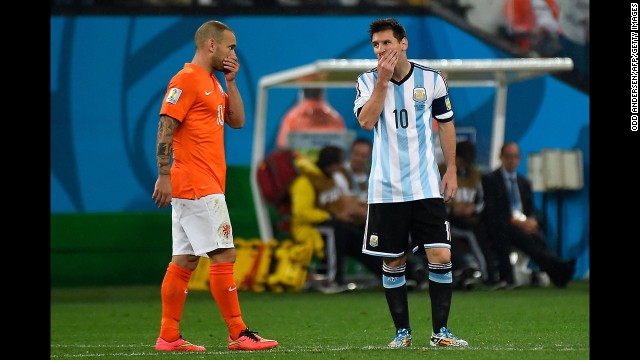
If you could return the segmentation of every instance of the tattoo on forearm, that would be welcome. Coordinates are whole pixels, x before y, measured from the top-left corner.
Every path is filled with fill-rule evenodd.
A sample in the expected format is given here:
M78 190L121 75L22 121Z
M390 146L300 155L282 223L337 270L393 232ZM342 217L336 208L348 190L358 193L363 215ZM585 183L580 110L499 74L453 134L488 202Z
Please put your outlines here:
M172 144L164 143L158 143L157 148L157 165L159 174L164 175L169 175L170 173L171 158L172 148Z
M156 153L158 172L161 175L170 175L171 157L173 150L173 136L175 128L177 125L176 121L166 116L162 116L159 122L158 128Z
M167 136L172 138L174 133L175 127L177 126L176 121L168 117L164 116L162 116L159 122L158 127L158 137L165 136Z

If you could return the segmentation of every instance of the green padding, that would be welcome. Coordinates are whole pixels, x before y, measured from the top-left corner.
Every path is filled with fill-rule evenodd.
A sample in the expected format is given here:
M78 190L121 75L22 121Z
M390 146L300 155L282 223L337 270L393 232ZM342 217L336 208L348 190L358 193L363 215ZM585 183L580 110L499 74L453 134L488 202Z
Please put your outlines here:
M171 213L169 208L152 212L128 213L50 214L51 228L51 286L70 286L136 284L160 284L171 255ZM229 167L226 196L235 237L249 239L259 236L249 179L250 167Z
M234 237L241 237L247 239L256 238L260 238L250 181L250 167L242 166L227 167L226 198L234 233Z
M115 213L93 214L51 214L51 252L85 252L108 251L112 252L166 249L171 243L171 213L166 211L147 213Z
M52 253L51 266L51 287L94 286L117 285L140 285L161 284L166 269L170 260L170 244L168 248L162 251L128 252L105 252L69 253Z

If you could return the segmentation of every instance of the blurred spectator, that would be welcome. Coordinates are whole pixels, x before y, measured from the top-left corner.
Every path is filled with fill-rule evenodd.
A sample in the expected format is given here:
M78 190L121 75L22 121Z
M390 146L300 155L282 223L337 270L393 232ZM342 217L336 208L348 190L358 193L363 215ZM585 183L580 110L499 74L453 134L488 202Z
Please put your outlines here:
M483 240L485 231L480 220L480 214L484 206L482 197L481 174L476 165L476 146L470 141L466 140L457 142L456 149L456 161L458 188L455 198L446 203L449 220L451 226L452 244L452 260L454 280L454 286L467 289L479 285L487 274L486 262L480 244ZM440 167L440 171L443 175L446 168L443 163Z
M555 0L505 0L503 7L503 11L505 18L505 31L507 36L526 52L533 51L539 55L545 57L559 56L561 50L559 38L562 31L558 21L559 13L559 8Z
M499 33L500 26L504 26L504 16L502 12L502 8L504 1L492 0L457 0L453 1L449 0L446 3L450 3L449 7L455 12L464 17L466 21L475 27L494 35Z
M509 258L511 252L514 248L521 251L530 257L539 266L541 270L547 273L551 281L556 287L563 288L572 280L575 269L575 259L565 261L557 255L552 252L540 227L533 201L532 185L527 178L517 173L521 158L519 146L513 142L503 144L500 154L500 160L502 164L498 169L482 176L482 187L484 195L484 208L481 218L487 230L487 244L485 256L490 257L495 256L498 265L499 281L503 282L508 287L514 287L520 285L515 283L514 271ZM491 265L488 271L492 271Z
M562 28L563 32L560 38L563 52L563 56L570 57L574 62L574 68L572 71L579 85L588 88L589 78L589 53L590 49L589 34L590 30L589 25L589 0L557 0L560 7L559 22Z
M371 162L372 143L369 139L359 138L352 143L349 157L349 161L345 162L344 167L344 171L336 172L334 178L338 184L343 188L343 192L357 198L362 202L366 204L367 200L367 194L369 174Z
M321 88L303 88L302 93L303 97L300 101L286 113L281 122L277 138L277 147L281 149L287 148L287 137L289 132L304 131L327 131L346 130L344 119L333 106L326 101L324 97L325 91Z
M311 237L321 237L318 226L330 229L325 249L327 266L327 281L319 290L326 293L331 293L348 290L345 277L346 267L346 260L348 256L356 259L361 263L380 280L382 276L382 259L361 253L364 233L364 228L367 212L367 206L359 201L354 197L344 193L334 180L333 174L341 169L344 161L344 150L335 146L329 145L322 148L315 164L310 163L300 169L302 173L293 182L290 189L291 199L291 234L294 240L306 240Z
M559 8L555 0L531 0L532 6L534 10L536 21L536 27L533 38L533 50L537 52L540 56L547 57L551 57L560 56L561 52L561 46L559 38L562 33L562 29L558 21L559 15Z

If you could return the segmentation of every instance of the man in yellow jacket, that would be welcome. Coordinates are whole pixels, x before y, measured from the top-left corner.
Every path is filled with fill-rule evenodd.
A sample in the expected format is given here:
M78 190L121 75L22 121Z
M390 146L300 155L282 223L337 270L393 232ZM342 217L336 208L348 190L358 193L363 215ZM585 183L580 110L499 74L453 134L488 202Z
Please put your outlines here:
M336 183L333 177L334 172L345 171L343 165L345 154L343 149L330 145L322 148L315 163L309 162L298 163L301 173L293 182L290 189L291 199L291 234L295 241L309 241L313 244L316 253L324 241L327 266L327 292L335 292L346 289L345 272L345 261L347 256L357 259L380 279L382 271L382 263L380 259L362 253L361 249L364 236L364 223L366 219L367 205L360 202L353 196L344 193L343 189ZM325 235L324 240L321 231Z

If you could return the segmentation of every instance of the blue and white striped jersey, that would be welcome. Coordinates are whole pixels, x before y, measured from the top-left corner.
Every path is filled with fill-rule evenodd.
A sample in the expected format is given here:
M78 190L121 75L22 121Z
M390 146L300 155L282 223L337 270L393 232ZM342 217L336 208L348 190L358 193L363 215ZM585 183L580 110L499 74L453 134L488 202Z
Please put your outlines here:
M441 179L436 160L431 122L433 116L440 122L453 121L453 112L449 98L447 84L440 71L411 62L411 71L401 82L392 81L388 88L382 113L374 128L374 135L371 170L369 180L368 203L385 203L411 201L428 198L443 198L439 191ZM357 117L361 109L371 97L378 75L377 67L359 75L357 80L354 113Z

